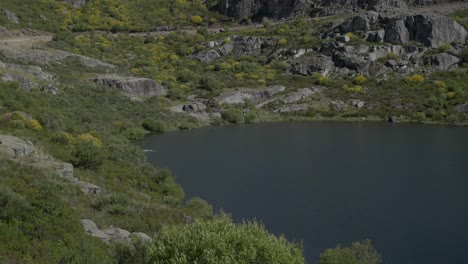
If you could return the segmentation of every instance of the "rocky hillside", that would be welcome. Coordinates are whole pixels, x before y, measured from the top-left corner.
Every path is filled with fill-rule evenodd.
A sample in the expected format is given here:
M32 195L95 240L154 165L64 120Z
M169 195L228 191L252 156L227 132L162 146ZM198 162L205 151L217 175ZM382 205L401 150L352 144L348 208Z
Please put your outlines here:
M244 19L251 19L259 22L263 18L267 18L280 19L301 16L308 16L315 17L335 15L345 13L355 13L363 10L372 11L383 11L395 8L406 10L423 6L430 6L440 4L440 2L431 0L426 1L400 0L321 0L272 0L220 0L215 7L219 12L228 16Z

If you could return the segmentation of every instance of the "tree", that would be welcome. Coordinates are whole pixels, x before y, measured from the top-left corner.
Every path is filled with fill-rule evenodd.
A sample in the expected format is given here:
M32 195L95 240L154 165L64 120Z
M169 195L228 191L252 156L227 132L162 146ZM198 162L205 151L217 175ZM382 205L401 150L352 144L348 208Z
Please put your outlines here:
M150 250L152 254L150 258L150 263L169 264L208 263L227 263L231 264L248 263L258 263L281 264L285 263L294 264L305 263L299 246L290 243L283 237L278 238L266 231L262 225L254 221L237 224L232 223L231 219L225 215L221 215L210 221L204 221L198 220L191 224L179 226L167 227L163 228L154 240Z
M365 241L353 242L350 248L342 247L340 245L333 249L327 249L320 255L319 264L377 264L381 262L381 256L372 245L370 240L363 240Z

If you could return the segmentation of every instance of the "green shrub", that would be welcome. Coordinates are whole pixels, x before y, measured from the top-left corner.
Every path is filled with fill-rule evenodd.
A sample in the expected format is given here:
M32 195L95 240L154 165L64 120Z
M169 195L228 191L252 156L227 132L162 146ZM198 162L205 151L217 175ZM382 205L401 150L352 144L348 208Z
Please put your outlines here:
M244 118L242 110L237 108L231 108L222 112L221 115L223 119L224 120L230 123L239 124L244 123Z
M360 75L356 76L353 80L353 83L357 85L361 85L365 83L367 80L367 78L366 77L362 75Z
M101 147L97 145L90 141L82 140L78 140L75 144L72 151L72 157L71 163L75 166L79 167L83 167L87 169L97 169L103 162L105 157Z
M150 263L173 264L206 263L223 263L238 264L242 263L297 264L301 264L305 263L300 247L290 243L283 237L278 238L268 233L263 226L254 221L240 224L235 224L226 216L222 215L211 221L195 221L193 224L163 228L154 240L151 250Z
M210 91L213 91L218 90L224 87L223 83L215 77L213 76L205 76L199 80L199 88Z
M449 51L452 46L450 44L446 43L444 44L443 44L438 48L438 52L440 53L444 53Z
M125 129L122 133L123 136L129 140L140 140L144 138L145 132L142 128L138 127L132 127Z
M198 15L194 15L196 16L192 16L191 21L196 24L201 24L203 21L202 17Z
M333 249L327 249L320 255L319 264L377 264L381 262L381 256L375 249L372 245L370 240L364 240L364 241L352 243L350 248L338 246Z
M151 119L147 119L142 123L142 127L151 132L160 133L164 132L166 130L166 126L164 122L157 120Z

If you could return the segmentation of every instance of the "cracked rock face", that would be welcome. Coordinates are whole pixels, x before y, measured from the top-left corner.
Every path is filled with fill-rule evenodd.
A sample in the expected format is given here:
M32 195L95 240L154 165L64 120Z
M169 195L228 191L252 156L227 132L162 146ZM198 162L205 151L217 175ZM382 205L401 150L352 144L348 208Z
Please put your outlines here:
M157 96L162 96L167 94L167 89L155 81L150 79L144 78L128 77L124 77L116 75L107 75L103 76L100 76L92 80L92 81L98 85L103 86L110 88L119 90L123 92L127 95L134 98L142 97Z
M6 154L9 157L15 159L21 157L27 156L35 152L35 150L34 146L30 143L16 137L5 135L0 135L0 153Z
M437 48L444 44L457 43L464 43L468 34L464 27L455 21L445 16L436 14L418 14L406 11L400 10L401 11L393 15L384 13L369 12L355 16L346 20L335 28L342 34L349 32L366 32L368 41L377 42L385 41L394 44L407 44L413 41L417 41L428 47Z
M92 220L86 219L82 219L83 228L88 235L98 238L107 243L114 241L120 242L124 243L128 245L132 245L135 238L145 242L151 243L153 239L146 234L141 232L137 232L131 233L128 231L120 228L112 227L102 230L100 230L97 226Z

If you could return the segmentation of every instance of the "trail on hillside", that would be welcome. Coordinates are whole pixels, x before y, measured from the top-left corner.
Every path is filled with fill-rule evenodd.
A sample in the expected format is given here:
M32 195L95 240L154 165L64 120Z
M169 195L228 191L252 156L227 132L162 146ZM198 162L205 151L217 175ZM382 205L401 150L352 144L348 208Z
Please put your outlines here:
M5 35L0 37L0 46L16 48L27 48L29 49L52 41L53 35L49 33L37 33L33 36L20 34ZM432 12L447 15L464 10L468 10L468 2L455 2L451 3L445 3L428 6L414 7L410 9L422 13L427 13ZM97 31L94 33L103 34L108 34L117 37L121 35L128 35L134 37L140 37L151 36L155 37L168 35L172 33L180 32L195 35L199 29L195 27L188 27L172 30L140 32L122 32L112 33L104 31ZM263 24L247 24L249 25L225 26L207 27L206 30L211 33L230 32L237 32L265 27ZM270 24L280 24L290 20L271 21ZM78 32L77 35L86 34L89 32Z

